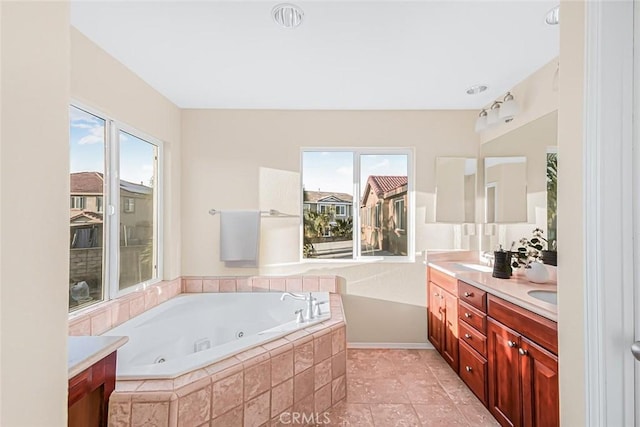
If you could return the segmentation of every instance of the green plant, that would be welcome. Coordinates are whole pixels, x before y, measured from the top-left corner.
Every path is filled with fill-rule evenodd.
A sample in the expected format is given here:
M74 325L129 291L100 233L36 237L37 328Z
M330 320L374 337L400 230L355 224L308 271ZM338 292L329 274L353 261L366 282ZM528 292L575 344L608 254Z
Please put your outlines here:
M338 237L348 237L352 236L353 230L353 221L351 217L347 219L337 219L335 224L332 229L333 234Z
M558 157L558 153L547 153L547 220L548 240L552 243L548 245L551 250L556 250L557 242L557 177Z
M512 252L512 267L517 268L521 267L528 268L532 262L535 262L541 259L543 250L548 246L548 240L543 235L544 231L539 228L535 228L532 233L532 237L528 238L524 237L519 241L520 245L515 252Z

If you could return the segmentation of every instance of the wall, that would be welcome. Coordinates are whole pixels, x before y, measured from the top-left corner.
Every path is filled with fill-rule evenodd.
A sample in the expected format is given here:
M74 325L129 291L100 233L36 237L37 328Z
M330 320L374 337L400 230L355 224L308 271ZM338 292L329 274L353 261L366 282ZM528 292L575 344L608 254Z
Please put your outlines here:
M438 248L451 248L456 226L448 224L434 224L435 160L438 156L476 157L479 137L473 131L475 111L369 111L270 111L184 110L182 114L182 205L189 208L183 209L182 234L182 274L186 276L241 275L336 274L345 278L347 295L344 301L350 342L395 342L426 343L425 268L418 256L415 263L299 263L300 219L266 218L262 219L261 260L260 269L229 269L219 262L219 218L208 215L208 209L277 209L283 212L296 213L300 212L300 147L415 147L416 252Z
M558 249L558 279L561 284L558 288L559 312L559 359L561 424L569 426L585 425L584 343L584 227L583 210L584 204L583 187L584 166L583 154L584 60L585 38L585 3L566 0L560 2L562 21L560 28L560 54L562 58L562 68L560 78L560 86L558 142L558 235L560 243Z
M66 426L67 386L67 304L69 193L68 129L69 75L69 10L67 1L52 2L2 2L0 27L1 53L0 78L0 185L1 216L0 221L0 349L0 375L2 386L0 425L25 427Z
M71 27L71 98L89 107L93 107L115 119L163 141L164 157L164 222L163 226L164 250L164 279L169 280L180 276L180 229L181 225L180 210L181 173L180 168L180 142L181 110L77 30Z
M559 58L555 58L514 87L511 92L519 106L520 110L518 114L511 122L498 125L488 128L482 132L480 138L482 144L492 140L554 111L558 109L558 87L554 87L554 76L558 67Z

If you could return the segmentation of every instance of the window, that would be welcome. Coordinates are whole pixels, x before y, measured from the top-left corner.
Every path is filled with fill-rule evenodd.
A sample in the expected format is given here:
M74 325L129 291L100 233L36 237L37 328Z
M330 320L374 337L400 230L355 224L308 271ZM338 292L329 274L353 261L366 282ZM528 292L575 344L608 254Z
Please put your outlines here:
M70 106L70 173L71 195L70 235L69 310L73 311L139 288L146 284L158 281L160 276L158 258L160 247L158 236L159 220L158 195L158 162L161 146L159 142L102 115L93 113L87 109Z
M309 212L311 209L310 204L306 203L304 204L303 205L303 211L305 212Z
M127 213L131 213L135 212L135 199L133 198L124 198L122 204L123 202L123 212Z
M557 176L558 154L555 149L552 151L548 151L547 154L547 230L548 250L555 250L557 246Z
M85 197L79 196L71 196L71 209L84 209L85 207Z
M411 152L407 150L326 150L310 149L302 151L302 170L303 199L305 203L324 201L315 212L304 210L303 227L303 258L328 259L362 259L370 257L412 260L413 254L413 236L410 225L412 220L411 205L412 190L411 185Z
M404 199L398 199L394 201L394 216L395 230L404 230L406 226L406 213L404 209L405 204Z

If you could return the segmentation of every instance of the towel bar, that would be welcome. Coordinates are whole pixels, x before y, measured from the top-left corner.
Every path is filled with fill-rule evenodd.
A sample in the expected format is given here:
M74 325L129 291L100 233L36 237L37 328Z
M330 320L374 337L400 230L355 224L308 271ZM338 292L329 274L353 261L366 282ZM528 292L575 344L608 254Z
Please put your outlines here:
M271 217L299 217L299 215L287 214L274 209L271 209L267 211L260 211L260 212L262 216ZM214 209L210 209L209 212L210 215L215 215L221 212L221 211Z

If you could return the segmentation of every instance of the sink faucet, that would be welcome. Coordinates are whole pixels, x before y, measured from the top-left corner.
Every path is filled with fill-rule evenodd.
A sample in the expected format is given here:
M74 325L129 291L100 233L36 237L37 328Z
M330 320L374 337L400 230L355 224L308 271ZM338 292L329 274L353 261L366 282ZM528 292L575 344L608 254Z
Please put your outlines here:
M308 295L303 295L290 292L284 292L281 297L281 301L284 301L286 297L289 297L298 300L302 300L307 301L307 306L304 313L303 317L304 321L308 321L314 319L314 303L316 300L316 298L312 296L311 292L308 293Z

